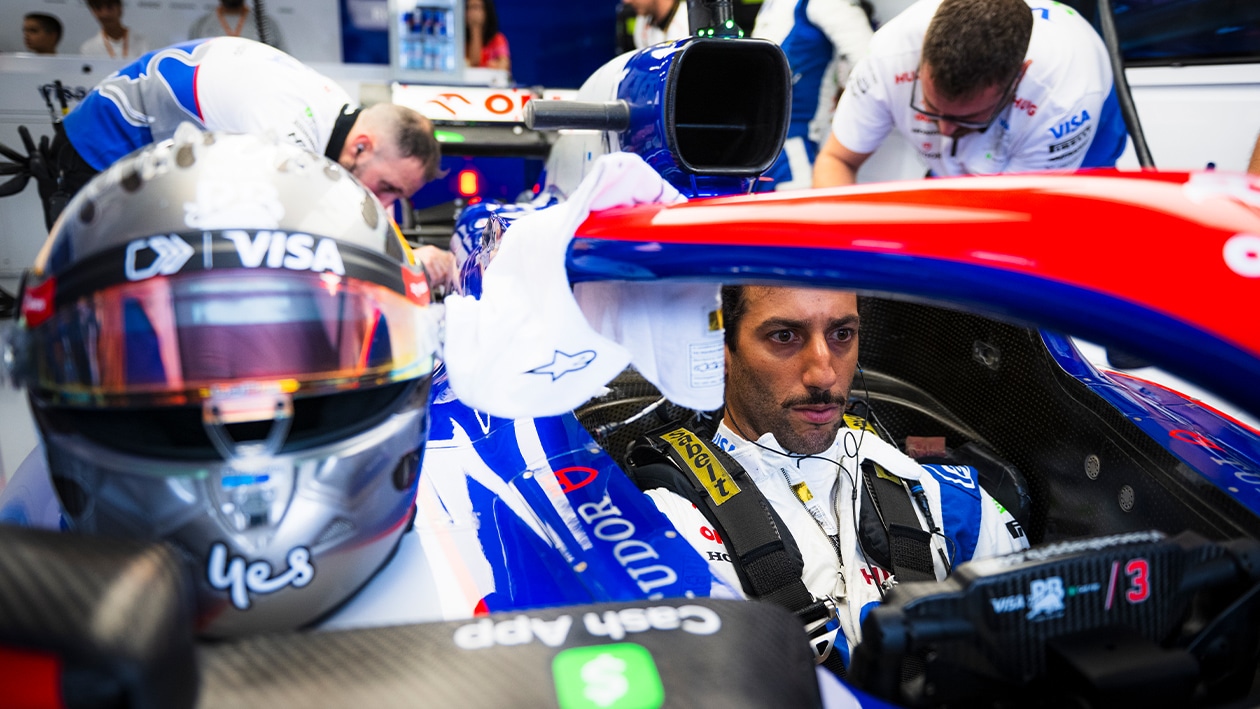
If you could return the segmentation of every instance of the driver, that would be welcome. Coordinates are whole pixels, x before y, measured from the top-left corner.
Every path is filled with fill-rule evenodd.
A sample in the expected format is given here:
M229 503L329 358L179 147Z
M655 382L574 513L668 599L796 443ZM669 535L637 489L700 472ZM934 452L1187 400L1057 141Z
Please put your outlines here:
M936 176L1006 173L1113 166L1125 147L1126 136L1106 49L1094 29L1066 4L1037 0L920 0L875 32L868 56L854 69L834 115L831 132L816 159L813 176L814 187L854 184L858 169L895 128Z
M26 388L47 464L43 477L57 490L57 516L72 530L99 535L164 540L177 547L195 572L200 630L210 637L301 627L334 611L390 560L414 514L418 464L428 429L427 402L438 342L440 306L430 306L425 279L376 198L343 167L295 145L256 136L203 133L190 124L181 126L172 139L131 154L87 184L70 202L25 281L12 352L15 380ZM23 514L16 520L43 526L45 520Z
M941 580L957 563L1027 548L1027 539L1011 514L979 487L976 470L965 466L919 465L844 411L858 364L859 318L856 294L842 291L785 287L729 286L722 288L722 309L725 326L726 399L710 456L721 461L727 452L770 504L786 545L797 549L803 562L802 581L814 600L828 599L840 608L835 645L847 666L848 649L860 640L860 623L866 611L880 600L895 569L904 582L898 566L906 559L891 548L930 536L920 551L930 555L930 567L906 565L906 577ZM680 495L676 486L666 485L647 490L650 497L720 574L755 597L756 569L741 563L730 537L749 530L724 525L712 512L741 494L729 481L709 491L717 505ZM916 535L872 517L870 489L877 487L882 521L891 521L892 506L909 498L923 533ZM652 488L643 481L670 479L659 463L632 471L642 488ZM631 453L631 465L647 460ZM679 441L687 434L666 434Z

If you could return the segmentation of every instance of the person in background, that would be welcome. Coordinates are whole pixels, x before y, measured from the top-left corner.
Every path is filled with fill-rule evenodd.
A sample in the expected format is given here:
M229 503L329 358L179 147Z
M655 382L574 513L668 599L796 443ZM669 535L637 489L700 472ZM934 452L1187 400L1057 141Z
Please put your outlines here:
M1247 172L1254 175L1260 175L1260 136L1258 136L1248 165Z
M842 94L829 135L814 165L814 187L854 184L858 169L895 128L936 176L1009 173L1113 166L1125 147L1127 134L1117 99L1108 54L1099 35L1080 14L1065 5L1034 0L920 0L881 27L871 41L869 55L853 70L848 89Z
M59 19L51 14L40 12L30 12L23 17L23 39L25 47L32 53L46 55L53 55L57 53L57 46L62 37L63 27Z
M277 23L267 13L258 13L245 4L244 0L220 0L219 7L197 19L189 29L188 39L224 36L241 37L258 41L263 41L259 33L259 25L261 22L267 36L266 43L283 51L287 51L282 34Z
M143 35L130 29L122 24L123 8L122 0L86 0L89 9L102 29L80 45L79 53L86 56L108 57L112 59L136 58L150 50L149 40Z
M867 54L873 32L868 11L855 0L767 0L757 15L751 36L772 41L780 46L788 60L792 77L792 100L789 126L784 146L777 160L763 176L758 191L807 188L811 186L813 165L821 140L827 136L838 93L842 90L854 65Z
M465 13L466 59L469 67L481 67L511 71L510 53L507 38L499 29L498 17L493 0L466 0Z
M637 14L634 25L634 45L637 50L657 44L686 37L690 32L687 4L685 0L622 0L632 6Z

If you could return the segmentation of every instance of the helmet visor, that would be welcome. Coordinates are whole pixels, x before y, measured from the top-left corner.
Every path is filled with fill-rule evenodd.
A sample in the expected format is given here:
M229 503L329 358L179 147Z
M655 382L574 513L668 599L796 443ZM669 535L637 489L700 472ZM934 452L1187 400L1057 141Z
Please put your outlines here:
M264 269L233 269L187 273L114 285L61 304L49 317L28 331L24 350L29 358L24 379L27 387L61 405L140 406L199 403L221 392L261 387L302 397L417 378L431 373L438 340L434 313L392 289L372 282L335 274Z

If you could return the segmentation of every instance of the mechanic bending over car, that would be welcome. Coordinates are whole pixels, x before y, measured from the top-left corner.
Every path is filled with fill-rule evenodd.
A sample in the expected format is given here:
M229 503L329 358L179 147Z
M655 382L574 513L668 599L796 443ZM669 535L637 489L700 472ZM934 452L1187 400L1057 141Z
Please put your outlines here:
M820 659L838 673L860 638L860 625L866 611L879 602L891 580L942 580L960 562L1026 549L1028 540L1012 515L979 486L976 469L966 466L921 465L880 437L864 420L844 413L858 365L859 317L856 294L843 291L787 287L727 286L722 289L722 314L725 326L725 405L714 439L676 424L658 429L636 444L629 456L630 474L718 573L754 597L788 606L806 621ZM785 549L771 552L780 535Z
M919 0L874 33L869 54L854 70L837 107L830 133L814 165L814 187L854 184L858 170L895 127L929 166L930 177L1112 167L1124 148L1127 134L1116 96L1108 55L1102 40L1088 22L1068 6L1046 0Z
M361 181L388 210L397 199L405 200L438 175L441 151L429 120L413 110L385 102L361 109L339 85L288 55L268 45L238 37L217 37L181 43L145 54L103 80L57 124L52 144L39 147L26 159L26 169L36 178L49 229L67 202L90 179L126 155L146 145L172 137L178 124L189 121L210 132L272 134L339 163ZM416 250L435 284L448 283L454 278L454 257L435 247Z

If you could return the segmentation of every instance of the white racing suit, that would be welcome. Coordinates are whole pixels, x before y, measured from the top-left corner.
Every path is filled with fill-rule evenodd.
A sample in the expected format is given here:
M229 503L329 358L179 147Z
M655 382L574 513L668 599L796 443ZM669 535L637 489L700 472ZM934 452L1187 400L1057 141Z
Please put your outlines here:
M847 665L850 649L861 640L860 627L865 614L881 600L884 585L892 573L867 560L860 543L857 520L862 478L859 465L868 459L906 482L921 484L935 523L943 532L933 535L931 546L938 581L947 576L945 558L952 567L966 561L1027 549L1027 538L1015 518L979 486L977 470L968 466L921 465L871 432L842 427L832 447L814 457L788 456L769 432L753 445L721 424L718 429L713 441L737 460L780 516L804 558L803 583L816 599L831 597L838 607L839 629L834 645ZM662 488L647 493L676 527L709 562L713 570L735 586L740 584L726 546L700 510L688 500ZM924 529L929 529L920 510L916 510ZM838 544L834 547L828 535L836 535ZM792 490L794 485L803 492L800 496Z

